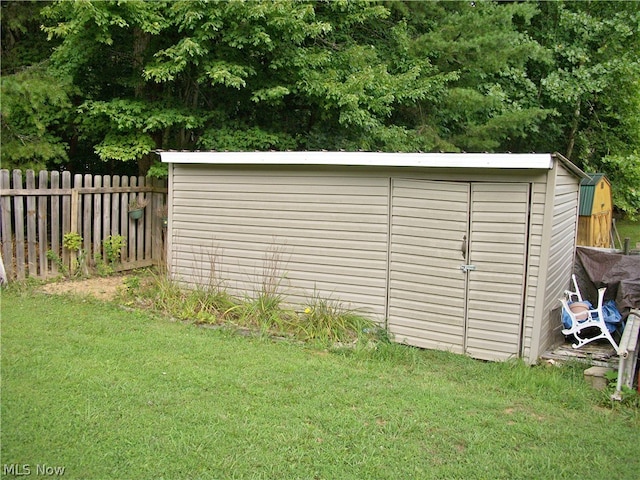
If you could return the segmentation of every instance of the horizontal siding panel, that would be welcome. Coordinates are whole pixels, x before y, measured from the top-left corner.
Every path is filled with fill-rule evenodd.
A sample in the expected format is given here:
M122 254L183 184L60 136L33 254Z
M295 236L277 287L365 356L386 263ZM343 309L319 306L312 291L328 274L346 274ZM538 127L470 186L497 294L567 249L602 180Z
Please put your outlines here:
M244 183L232 183L207 182L182 184L178 182L174 182L174 189L178 189L186 196L197 193L206 192L215 192L219 195L226 195L230 193L275 194L279 194L285 191L290 195L299 195L297 194L326 196L337 194L347 196L355 196L359 197L364 196L387 196L387 189L386 185L373 186L371 185L352 185L347 187L329 183L320 185L316 184L306 184L302 185L292 182L276 183L269 177L264 177L269 179L269 183L256 183L250 184Z
M377 188L386 186L388 182L388 176L375 177L375 176L350 175L345 172L327 175L316 172L312 174L278 173L273 173L273 170L246 174L237 170L230 170L226 171L216 168L214 173L211 169L205 168L196 172L180 173L176 178L174 185L183 185L191 189L211 184L222 185L241 185L250 188L255 185L262 189L265 184L263 178L268 176L270 185L288 186L292 184L299 185L322 186L334 187L338 186L343 187L353 186L358 188L367 187Z
M410 282L394 281L392 283L392 288L398 289L394 296L394 301L402 301L406 300L417 303L436 305L445 305L449 307L464 308L465 304L464 298L452 296L451 289L439 287L433 284L426 289L420 291L421 285Z
M327 239L344 241L359 242L368 242L375 243L386 250L386 234L375 234L364 232L348 230L320 230L309 228L305 229L299 228L280 229L271 227L259 226L243 226L241 231L234 225L228 223L224 224L209 224L205 222L195 223L175 219L173 222L173 227L180 231L180 235L184 236L191 231L198 231L214 235L218 232L236 232L240 235L254 234L259 235L268 240L270 238L279 238L301 236L309 238Z
M499 326L485 322L479 321L472 321L473 329L483 333L481 336L477 337L470 336L467 340L467 345L482 347L482 340L484 339L488 342L498 342L504 345L502 348L496 348L500 351L509 351L513 352L517 351L518 345L518 328L512 328L509 329L507 325Z
M255 201L245 200L235 200L225 197L213 199L212 198L200 199L196 205L200 208L214 208L222 212L226 209L233 211L237 211L241 213L247 211L260 211L264 210L278 212L287 212L288 214L311 213L315 214L330 213L338 214L343 204L338 202L332 203L323 203L316 201L300 201L296 202L273 200L264 200L257 204ZM387 215L387 206L385 203L379 204L356 204L360 212L364 215ZM177 198L174 203L174 207L193 207L194 200L186 198Z
M393 276L393 281L414 283L416 287L420 285L429 285L431 288L435 286L448 289L457 289L464 288L465 279L462 271L457 275L450 275L448 270L442 270L435 275L431 275L431 271L427 268L413 265L406 265L404 270L394 264ZM424 280L432 278L437 279L437 281L421 281L420 276L423 276Z
M449 351L453 353L462 354L463 350L462 345L455 343L457 336L448 336L437 333L429 332L429 337L425 337L423 331L394 326L390 326L389 329L391 334L395 337L395 341L399 343L410 345L422 348L429 349Z
M220 255L229 254L236 257L235 251L243 252L252 251L265 252L277 245L281 249L284 256L291 255L295 248L296 255L303 257L309 255L319 255L326 261L331 258L344 264L345 259L353 259L357 261L364 261L368 265L380 262L386 264L386 251L361 248L349 248L349 243L341 247L334 242L330 242L327 246L317 245L313 239L308 239L306 244L303 237L298 237L291 240L298 240L297 244L280 238L272 243L263 243L249 239L245 241L235 241L232 247L220 248L213 244L207 249L216 251ZM204 248L202 240L210 240L210 237L197 238L187 237L181 240L185 246L192 246L201 250ZM259 252L258 256L264 255ZM217 239L223 241L225 239Z
M467 212L459 212L435 209L432 204L426 205L421 209L397 206L394 199L394 204L393 215L399 220L403 217L406 219L404 225L411 225L410 221L424 219L431 220L457 222L466 222L467 216Z
M360 196L351 195L343 191L338 194L314 194L313 197L302 197L287 191L283 193L274 193L274 200L278 202L297 203L317 203L339 205L343 206L352 205L387 205L387 196L364 195ZM176 202L180 199L196 202L209 199L216 199L215 194L220 194L220 198L222 198L233 201L244 201L269 202L264 193L246 192L226 192L223 195L215 191L209 192L202 192L198 191L186 192L184 191L176 192L175 196Z
M355 230L361 232L387 234L388 229L384 223L361 223L355 219L348 221L329 221L276 218L260 218L244 216L233 216L223 217L211 214L205 215L198 215L193 213L183 214L179 211L174 214L175 222L178 223L177 227L179 228L179 222L189 222L190 224L221 225L227 224L233 222L234 226L241 228L245 226L258 226L263 228L278 229L331 230L346 231L351 231Z
M325 249L347 250L351 252L354 250L363 251L373 255L380 255L383 251L386 258L386 245L381 245L377 238L372 239L370 235L366 235L355 238L343 234L338 237L326 235L322 238L305 235L308 231L291 231L284 235L271 235L267 232L243 229L242 233L238 235L233 227L226 225L220 225L213 230L195 230L183 228L173 237L186 245L225 245L229 242L240 243L254 243L262 246L279 245L286 247L309 246Z
M470 286L469 301L476 301L491 305L492 304L501 304L512 305L514 298L519 298L521 293L521 285L500 285L500 291L488 291L481 288L482 285L477 282L473 282ZM504 291L511 288L511 292Z
M259 219L262 212L271 219L278 219L288 221L341 222L354 222L353 215L348 213L332 211L321 212L310 210L271 210L268 205L264 205L260 208L249 209L229 208L186 205L175 205L173 211L174 215L180 215L189 216L194 218L205 217L212 220L217 218L230 217L237 219L245 218L251 218L255 221L256 215ZM359 212L358 223L378 226L386 224L386 212L380 213L367 213Z
M476 310L469 318L469 324L470 330L473 330L474 324L480 320L492 323L498 330L505 327L507 325L519 325L519 321L521 316L521 311L516 314L490 310Z
M462 331L462 324L456 324L445 321L436 322L432 319L429 319L428 323L430 327L434 327L434 332L433 336L438 335L442 338L447 338L451 343L456 343L455 337L460 335ZM424 328L427 324L427 319L424 317L402 317L402 320L397 323L396 327L413 330L414 332L419 331L425 331Z

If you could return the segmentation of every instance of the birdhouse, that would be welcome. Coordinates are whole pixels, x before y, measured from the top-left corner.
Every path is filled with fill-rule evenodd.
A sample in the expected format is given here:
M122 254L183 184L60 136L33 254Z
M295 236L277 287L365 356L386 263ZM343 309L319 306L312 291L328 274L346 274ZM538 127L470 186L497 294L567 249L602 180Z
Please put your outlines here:
M588 246L606 248L611 248L612 204L611 185L607 178L601 173L589 174L589 178L581 180L580 193L578 233L577 244L581 246Z

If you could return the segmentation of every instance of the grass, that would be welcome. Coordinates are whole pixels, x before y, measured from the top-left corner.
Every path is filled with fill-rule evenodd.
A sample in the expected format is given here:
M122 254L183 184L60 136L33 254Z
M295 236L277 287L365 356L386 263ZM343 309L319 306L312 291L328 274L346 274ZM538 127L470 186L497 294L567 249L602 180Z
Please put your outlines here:
M630 238L630 244L632 249L636 248L636 244L640 243L640 220L636 221L632 221L628 219L622 219L616 221L616 227L621 241L624 241L625 238ZM616 237L616 245L619 243Z
M591 479L635 478L640 470L640 413L635 406L608 403L607 396L588 387L582 377L583 366L529 367L518 362L486 363L443 352L425 351L383 342L375 348L322 350L284 341L235 335L224 329L203 328L107 303L66 296L47 296L28 290L2 292L2 395L1 464L29 465L33 475L37 465L65 467L64 478L101 479L315 478L322 479L401 478L522 479L587 477Z

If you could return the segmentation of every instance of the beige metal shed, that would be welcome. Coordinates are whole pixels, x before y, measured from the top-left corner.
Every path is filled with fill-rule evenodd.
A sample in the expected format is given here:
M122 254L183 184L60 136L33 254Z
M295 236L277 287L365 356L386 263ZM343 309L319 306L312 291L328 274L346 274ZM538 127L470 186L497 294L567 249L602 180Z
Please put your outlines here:
M167 262L171 276L189 286L206 282L215 269L215 278L237 293L250 292L259 285L266 266L277 254L282 274L282 288L293 304L316 292L337 299L363 310L391 332L396 341L420 347L446 350L495 361L519 356L532 363L552 344L561 340L557 301L568 284L572 269L577 230L579 182L585 174L558 154L438 154L343 152L161 152L162 161L169 164L169 213Z

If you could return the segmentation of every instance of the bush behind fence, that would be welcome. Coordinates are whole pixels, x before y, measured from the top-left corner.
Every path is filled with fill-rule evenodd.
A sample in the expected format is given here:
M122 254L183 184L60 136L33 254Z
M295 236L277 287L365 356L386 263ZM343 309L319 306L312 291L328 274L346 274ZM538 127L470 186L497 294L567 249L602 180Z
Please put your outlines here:
M164 263L164 240L163 221L167 192L166 181L132 176L77 174L73 175L69 172L41 171L37 174L32 170L27 171L2 169L0 173L0 248L8 279L23 279L27 277L45 278L63 273L59 269L73 270L77 253L63 246L64 235L73 231L82 237L81 250L89 267L107 263L109 258L102 242L109 237L123 236L126 242L120 253L121 263L117 269L124 270ZM129 216L129 204L137 199L146 203L142 218L134 219Z

